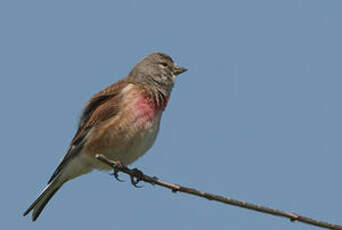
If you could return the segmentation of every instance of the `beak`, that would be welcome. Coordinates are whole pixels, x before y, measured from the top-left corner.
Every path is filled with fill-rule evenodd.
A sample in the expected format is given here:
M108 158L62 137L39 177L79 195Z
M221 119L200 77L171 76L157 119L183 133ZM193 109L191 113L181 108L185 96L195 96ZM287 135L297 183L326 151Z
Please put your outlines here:
M177 65L175 65L174 72L174 73L176 76L187 71L187 69L183 67L181 67Z

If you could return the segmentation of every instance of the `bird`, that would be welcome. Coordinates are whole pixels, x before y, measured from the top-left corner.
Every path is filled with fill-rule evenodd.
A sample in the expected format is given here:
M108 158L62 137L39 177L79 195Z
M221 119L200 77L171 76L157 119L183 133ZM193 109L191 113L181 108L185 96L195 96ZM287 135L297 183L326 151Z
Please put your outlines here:
M188 70L176 64L170 56L164 53L154 52L145 57L134 66L127 76L97 93L89 99L81 115L76 133L69 146L68 150L49 180L47 185L42 191L38 197L27 209L23 215L25 216L32 211L32 222L37 219L48 202L67 181L88 173L95 169L100 170L111 170L112 168L96 159L96 154L101 154L111 160L119 162L123 165L128 165L136 160L150 149L154 143L159 132L161 117L168 103L177 76Z

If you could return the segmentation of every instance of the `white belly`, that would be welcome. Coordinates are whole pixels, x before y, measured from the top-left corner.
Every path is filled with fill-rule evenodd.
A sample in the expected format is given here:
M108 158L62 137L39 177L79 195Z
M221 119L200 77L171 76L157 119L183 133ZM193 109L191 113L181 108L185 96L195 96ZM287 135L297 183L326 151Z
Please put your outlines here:
M155 119L147 122L143 122L139 119L135 120L133 124L130 125L129 130L120 134L120 141L118 141L117 134L108 133L108 136L112 135L116 137L105 137L112 140L110 145L105 148L105 152L99 152L97 153L102 154L110 160L119 161L125 165L129 165L136 160L150 149L154 143L158 134L161 116L161 112ZM109 170L112 169L97 160L92 160L92 167L102 170Z
M152 123L146 126L148 127L142 128L137 132L135 134L130 140L127 144L124 149L123 149L119 152L113 151L113 159L117 158L119 160L125 165L131 164L133 162L148 151L151 148L155 141L159 131L160 117L159 115L159 118L152 121L150 122Z

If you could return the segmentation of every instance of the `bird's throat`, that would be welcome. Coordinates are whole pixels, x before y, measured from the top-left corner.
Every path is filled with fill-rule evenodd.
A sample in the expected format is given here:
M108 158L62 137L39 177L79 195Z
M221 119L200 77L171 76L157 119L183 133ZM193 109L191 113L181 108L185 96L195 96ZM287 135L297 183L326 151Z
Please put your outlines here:
M145 121L150 121L154 120L157 115L158 117L163 110L164 110L167 105L168 101L168 97L160 95L153 95L144 93L144 94L138 96L134 106L136 115L139 117L143 117Z
M162 112L166 107L168 103L169 96L167 96L158 90L149 88L141 87L136 85L130 84L123 90L123 101L122 108L126 108L125 114L132 119L140 124L145 122L152 121L158 118L159 119Z

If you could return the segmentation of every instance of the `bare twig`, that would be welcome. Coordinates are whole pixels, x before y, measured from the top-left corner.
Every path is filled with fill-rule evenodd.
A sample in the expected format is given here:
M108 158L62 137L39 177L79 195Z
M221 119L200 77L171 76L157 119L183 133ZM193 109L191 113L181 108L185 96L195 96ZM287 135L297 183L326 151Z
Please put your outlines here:
M212 200L231 205L253 210L256 211L273 215L287 218L293 222L296 221L324 228L338 230L342 230L342 226L325 222L307 217L296 214L291 212L287 212L250 203L230 198L208 193L200 191L196 189L166 182L159 180L158 178L149 176L142 173L138 174L136 169L130 169L117 162L108 159L102 155L97 155L96 158L102 162L108 165L117 171L123 172L127 174L132 178L137 177L138 181L143 181L149 183L153 185L159 185L166 188L170 189L173 193L180 192L190 194L201 197L207 198L208 200Z

